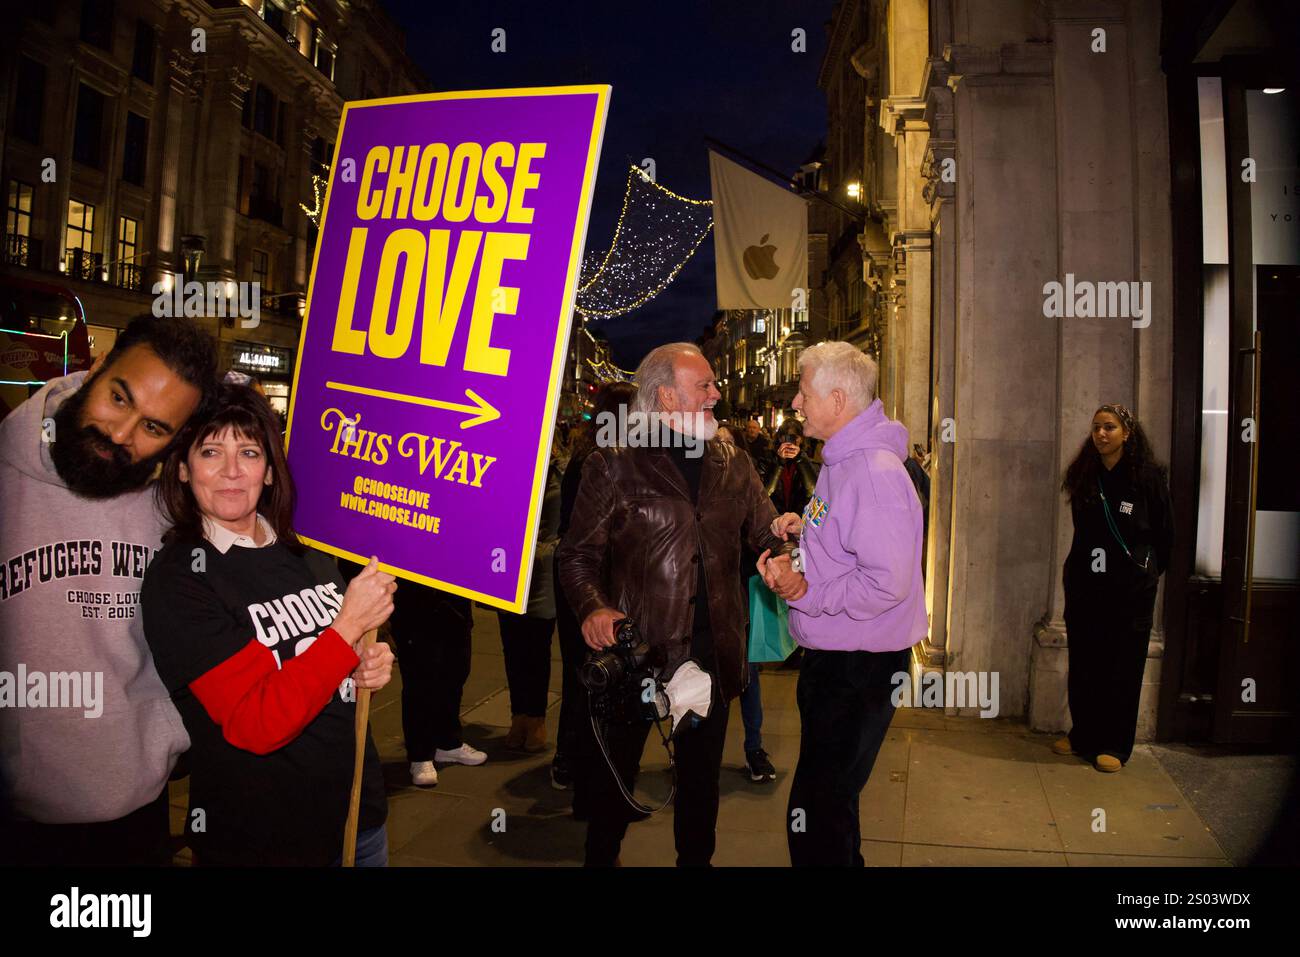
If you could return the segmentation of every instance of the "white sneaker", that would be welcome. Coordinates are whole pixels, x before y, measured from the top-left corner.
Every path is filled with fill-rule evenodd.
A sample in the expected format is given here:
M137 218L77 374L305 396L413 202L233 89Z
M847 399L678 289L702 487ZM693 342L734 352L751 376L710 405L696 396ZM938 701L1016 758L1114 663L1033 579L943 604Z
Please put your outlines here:
M436 786L438 782L437 771L432 761L410 762L410 770L412 781L415 785L423 787Z
M483 764L487 759L487 754L475 748L466 743L462 743L459 747L453 750L436 749L434 761L441 763L453 763L474 766Z

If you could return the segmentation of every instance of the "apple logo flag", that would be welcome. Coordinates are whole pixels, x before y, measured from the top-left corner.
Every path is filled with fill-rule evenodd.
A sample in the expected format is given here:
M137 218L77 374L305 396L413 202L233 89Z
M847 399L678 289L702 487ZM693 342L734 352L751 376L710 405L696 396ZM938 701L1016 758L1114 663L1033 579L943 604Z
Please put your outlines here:
M713 201L717 302L718 309L762 309L791 308L795 289L807 289L807 205L801 196L710 150L709 154Z

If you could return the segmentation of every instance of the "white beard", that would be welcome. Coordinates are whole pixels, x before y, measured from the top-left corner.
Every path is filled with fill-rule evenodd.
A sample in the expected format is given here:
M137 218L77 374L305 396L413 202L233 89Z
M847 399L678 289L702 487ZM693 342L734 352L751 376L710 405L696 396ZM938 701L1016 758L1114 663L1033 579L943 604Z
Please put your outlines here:
M703 410L697 413L686 413L680 414L680 430L683 434L698 438L703 441L708 441L716 437L719 427L719 422L711 415L707 415Z

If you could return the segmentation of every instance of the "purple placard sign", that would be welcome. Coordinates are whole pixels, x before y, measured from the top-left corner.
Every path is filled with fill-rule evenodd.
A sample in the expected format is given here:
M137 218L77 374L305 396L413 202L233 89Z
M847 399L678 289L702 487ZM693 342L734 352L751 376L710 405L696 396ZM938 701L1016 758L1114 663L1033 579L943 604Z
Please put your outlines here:
M526 604L540 508L577 284L610 92L608 85L431 94L349 104L344 108L308 296L289 417L288 458L299 489L295 525L304 541L331 554L363 562L375 554L387 572L502 608L521 612Z

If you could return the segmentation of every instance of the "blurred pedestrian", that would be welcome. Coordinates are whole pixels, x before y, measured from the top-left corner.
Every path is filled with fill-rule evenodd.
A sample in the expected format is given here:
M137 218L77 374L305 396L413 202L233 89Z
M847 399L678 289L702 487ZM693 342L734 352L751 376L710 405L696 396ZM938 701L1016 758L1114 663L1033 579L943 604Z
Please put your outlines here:
M545 717L549 688L551 660L551 641L556 622L556 600L553 576L553 559L559 540L561 472L554 445L548 468L526 611L522 615L500 610L498 616L512 716L512 725L504 740L505 747L535 753L546 749Z
M554 560L553 579L555 589L556 615L562 661L562 698L556 749L551 771L552 786L565 791L574 787L590 769L596 746L591 730L586 690L577 677L589 650L581 634L581 628L559 583L561 579L557 555ZM605 384L595 397L592 420L575 429L572 438L572 452L561 482L558 535L561 542L571 523L585 459L597 448L597 438L601 425L611 418L615 421L624 420L636 394L636 386L628 382L613 382ZM587 789L578 786L575 792L574 815L580 819L586 819L585 809L582 805Z

